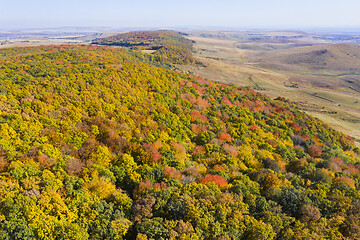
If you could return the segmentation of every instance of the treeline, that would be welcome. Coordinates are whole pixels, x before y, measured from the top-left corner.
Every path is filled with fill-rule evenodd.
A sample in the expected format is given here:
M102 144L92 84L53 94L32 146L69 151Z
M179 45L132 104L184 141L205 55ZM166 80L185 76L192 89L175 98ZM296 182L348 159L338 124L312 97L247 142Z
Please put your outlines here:
M353 140L318 120L298 110L297 106L282 98L272 100L251 90L213 82L199 77L179 73L150 65L148 55L135 51L110 47L61 45L44 47L0 49L0 239L248 239L360 239L360 151L355 146Z

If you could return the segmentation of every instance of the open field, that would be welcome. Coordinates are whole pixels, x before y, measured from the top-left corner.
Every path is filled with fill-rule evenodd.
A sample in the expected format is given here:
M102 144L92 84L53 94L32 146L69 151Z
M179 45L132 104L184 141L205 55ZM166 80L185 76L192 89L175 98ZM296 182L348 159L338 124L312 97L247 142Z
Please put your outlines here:
M299 33L266 33L265 37L260 34L256 40L249 38L248 34L205 32L190 32L189 38L195 41L196 55L204 64L204 66L182 66L183 70L200 75L212 80L250 87L273 98L282 96L298 103L308 113L322 120L335 128L360 140L360 74L360 57L360 46L344 44L331 44L325 39L314 39L306 35L298 40ZM284 38L275 37L275 42L269 36L275 36L283 34ZM322 65L320 68L313 63Z

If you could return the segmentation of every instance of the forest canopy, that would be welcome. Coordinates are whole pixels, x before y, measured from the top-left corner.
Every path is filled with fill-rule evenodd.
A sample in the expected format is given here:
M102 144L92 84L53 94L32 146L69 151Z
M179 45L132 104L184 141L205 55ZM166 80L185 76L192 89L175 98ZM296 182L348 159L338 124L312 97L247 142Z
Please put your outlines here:
M331 128L319 120L299 110L298 106L282 98L273 100L252 90L209 81L204 78L153 66L158 61L153 55L129 49L104 46L78 46L62 45L0 50L0 239L253 239L360 239L360 150L355 147L353 139Z

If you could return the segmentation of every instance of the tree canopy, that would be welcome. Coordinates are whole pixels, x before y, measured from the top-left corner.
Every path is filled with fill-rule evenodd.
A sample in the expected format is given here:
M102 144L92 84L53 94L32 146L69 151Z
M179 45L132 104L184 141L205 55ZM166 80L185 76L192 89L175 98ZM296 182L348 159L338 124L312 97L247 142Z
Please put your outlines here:
M355 147L353 139L331 128L319 120L300 111L296 105L282 98L273 100L252 90L209 81L201 77L180 73L151 65L158 62L151 55L134 50L101 46L77 46L62 45L0 50L0 239L317 239L360 239L360 149Z

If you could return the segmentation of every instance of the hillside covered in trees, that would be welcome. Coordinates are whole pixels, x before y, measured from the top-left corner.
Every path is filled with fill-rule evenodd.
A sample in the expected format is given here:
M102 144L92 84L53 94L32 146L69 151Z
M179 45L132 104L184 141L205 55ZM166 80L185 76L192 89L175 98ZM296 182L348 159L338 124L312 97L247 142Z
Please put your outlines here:
M248 89L212 82L197 76L187 75L154 66L158 60L151 55L133 50L103 46L62 46L0 49L0 239L233 239L360 239L360 152L351 138L336 131L320 121L300 111L297 106L282 98L274 100Z
M153 55L158 62L166 63L179 64L192 64L197 62L193 57L191 52L193 51L193 42L183 37L180 32L168 31L136 31L134 32L129 32L116 35L104 38L100 38L93 40L92 44L116 46L125 47L136 50L154 50Z

